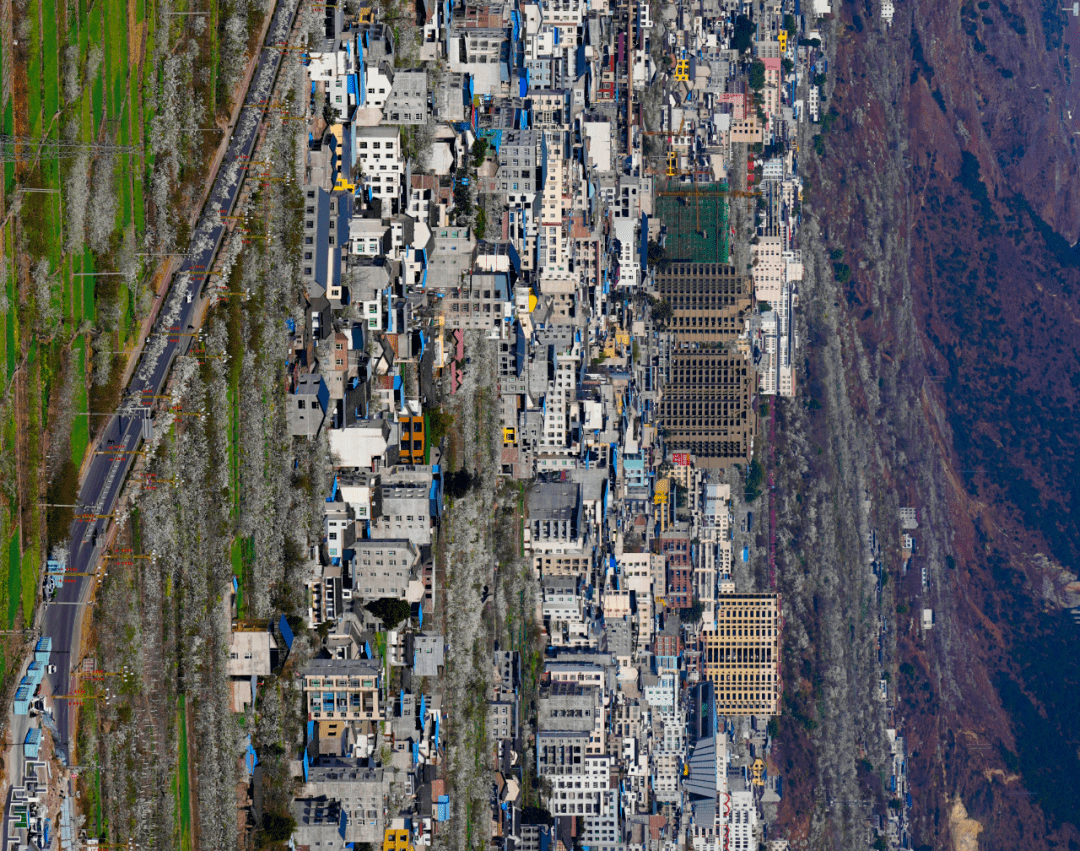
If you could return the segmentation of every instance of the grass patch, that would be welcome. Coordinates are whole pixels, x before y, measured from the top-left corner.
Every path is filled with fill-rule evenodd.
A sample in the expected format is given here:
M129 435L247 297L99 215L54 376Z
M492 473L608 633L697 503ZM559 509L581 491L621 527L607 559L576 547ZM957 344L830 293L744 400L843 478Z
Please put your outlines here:
M104 98L104 72L100 70L91 83L91 108L92 120L94 124L91 128L91 138L96 128L96 122L101 118ZM102 15L99 9L95 8L87 17L87 25L88 45L102 45L104 41ZM104 65L106 60L102 60Z
M127 23L127 0L107 0L105 5L106 29L106 40L104 70L108 87L108 114L110 119L122 119L123 99L128 66Z
M3 130L6 135L13 135L15 125L14 116L13 99L9 98L3 110ZM14 191L15 185L15 165L14 161L4 162L4 173L5 189L6 193L10 193Z
M30 0L26 7L26 15L30 22L30 47L28 52L26 78L27 84L27 117L30 127L30 135L35 138L40 138L42 131L42 113L41 90L42 66L41 60L42 52L42 33L39 23L40 6L38 0Z
M85 339L81 334L72 347L71 355L74 359L76 371L76 383L74 409L77 413L85 413L89 411L86 383L86 362ZM75 416L73 420L70 443L71 455L71 460L77 471L80 467L90 442L89 418L84 416Z
M7 380L11 378L14 373L18 354L18 337L17 314L16 306L18 302L16 296L14 275L10 274L7 284L7 295L10 308L5 317L5 336L6 346ZM10 239L6 243L10 247ZM5 255L5 264L7 259Z
M24 624L33 624L33 614L37 598L38 578L38 567L40 563L40 558L36 547L31 547L23 557L21 568L21 602Z
M245 610L244 585L245 575L243 551L243 544L241 538L234 538L231 549L231 559L232 571L237 583L236 599L237 617L242 620L245 616Z
M190 851L193 847L193 839L191 835L191 795L189 779L189 757L186 722L186 703L184 695L178 695L178 703L177 722L179 726L178 736L179 746L179 760L177 770L177 778L175 791L177 803L181 851Z
M60 91L59 46L57 0L41 0L42 16L42 63L43 71L41 81L43 89L42 105L44 122L47 126L60 109Z
M77 308L79 312L75 318L77 322L81 319L92 321L96 318L95 294L96 276L85 276L78 279L81 283L82 297L79 301ZM94 258L90 248L85 246L80 271L95 271Z
M21 557L18 531L11 538L8 548L7 573L7 605L8 625L9 629L14 627L21 596Z

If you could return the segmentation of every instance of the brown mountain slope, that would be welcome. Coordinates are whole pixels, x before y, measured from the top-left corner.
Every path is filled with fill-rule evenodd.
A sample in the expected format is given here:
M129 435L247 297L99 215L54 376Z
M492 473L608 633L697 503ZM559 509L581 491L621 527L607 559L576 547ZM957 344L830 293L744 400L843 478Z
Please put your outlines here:
M921 507L915 570L894 579L884 596L892 624L885 659L897 671L898 714L910 741L915 846L948 847L950 810L958 797L981 827L980 848L1080 848L1080 667L1076 660L1080 632L1059 610L1080 600L1060 566L1080 564L1080 257L1068 244L1080 235L1080 159L1075 141L1080 121L1068 60L1066 21L1057 2L900 3L891 29L881 26L876 3L845 3L834 22L829 130L804 168L813 227L853 272L849 284L808 281L809 394L824 409L809 440L844 447L844 440L869 440L867 488L878 505L892 499ZM789 822L824 847L843 830L809 828L789 811ZM922 636L913 613L923 606L935 608L935 628ZM807 682L806 693L818 699L818 720L829 715L829 696ZM841 407L852 412L845 434L831 423ZM876 769L873 742L859 743ZM924 565L931 578L925 591L918 575ZM853 645L860 632L850 612Z

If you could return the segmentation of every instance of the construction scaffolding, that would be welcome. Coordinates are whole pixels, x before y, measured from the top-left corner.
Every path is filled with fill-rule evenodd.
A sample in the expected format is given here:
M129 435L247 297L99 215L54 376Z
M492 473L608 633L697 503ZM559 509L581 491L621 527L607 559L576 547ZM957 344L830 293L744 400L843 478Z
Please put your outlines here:
M688 183L670 180L662 182L656 194L655 205L656 215L666 228L665 255L668 260L704 263L728 263L730 254L729 206L728 201L729 189L727 183Z

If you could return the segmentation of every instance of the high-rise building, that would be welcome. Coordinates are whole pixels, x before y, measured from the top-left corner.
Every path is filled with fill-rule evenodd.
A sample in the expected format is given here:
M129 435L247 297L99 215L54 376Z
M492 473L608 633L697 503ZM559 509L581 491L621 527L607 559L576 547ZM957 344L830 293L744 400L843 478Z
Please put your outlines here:
M656 271L656 285L660 298L671 306L671 315L667 329L674 334L676 344L725 343L734 341L743 330L744 321L751 305L751 280L737 273L731 265L685 262L672 262Z
M746 463L749 459L754 428L754 414L751 403L751 386L752 366L743 354L735 351L679 349L673 353L669 380L664 386L660 409L660 421L666 433L666 445L670 451L691 453L695 456L697 466L710 469L723 469L734 463Z
M730 716L768 714L777 714L779 696L778 673L778 640L779 626L777 596L770 594L734 594L720 596L717 601L717 627L701 634L704 675L716 688L716 713Z
M686 262L674 262L657 271L656 283L661 299L671 307L668 328L674 339L670 371L661 399L660 417L670 451L693 453L698 467L718 469L749 460L754 423L751 399L753 370L746 355L736 350L735 343L742 333L751 302L751 281L729 265Z

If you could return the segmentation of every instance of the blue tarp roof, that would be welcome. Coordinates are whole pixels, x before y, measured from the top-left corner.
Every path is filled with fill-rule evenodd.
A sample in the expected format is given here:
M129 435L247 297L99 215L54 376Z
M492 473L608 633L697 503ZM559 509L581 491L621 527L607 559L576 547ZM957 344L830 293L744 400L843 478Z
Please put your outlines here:
M288 623L286 616L282 615L279 622L279 629L286 644L287 649L291 649L291 646L294 640L294 636L291 628Z
M245 766L248 776L253 775L254 767L259 763L257 755L250 741L250 737L248 737L247 748L245 756Z

